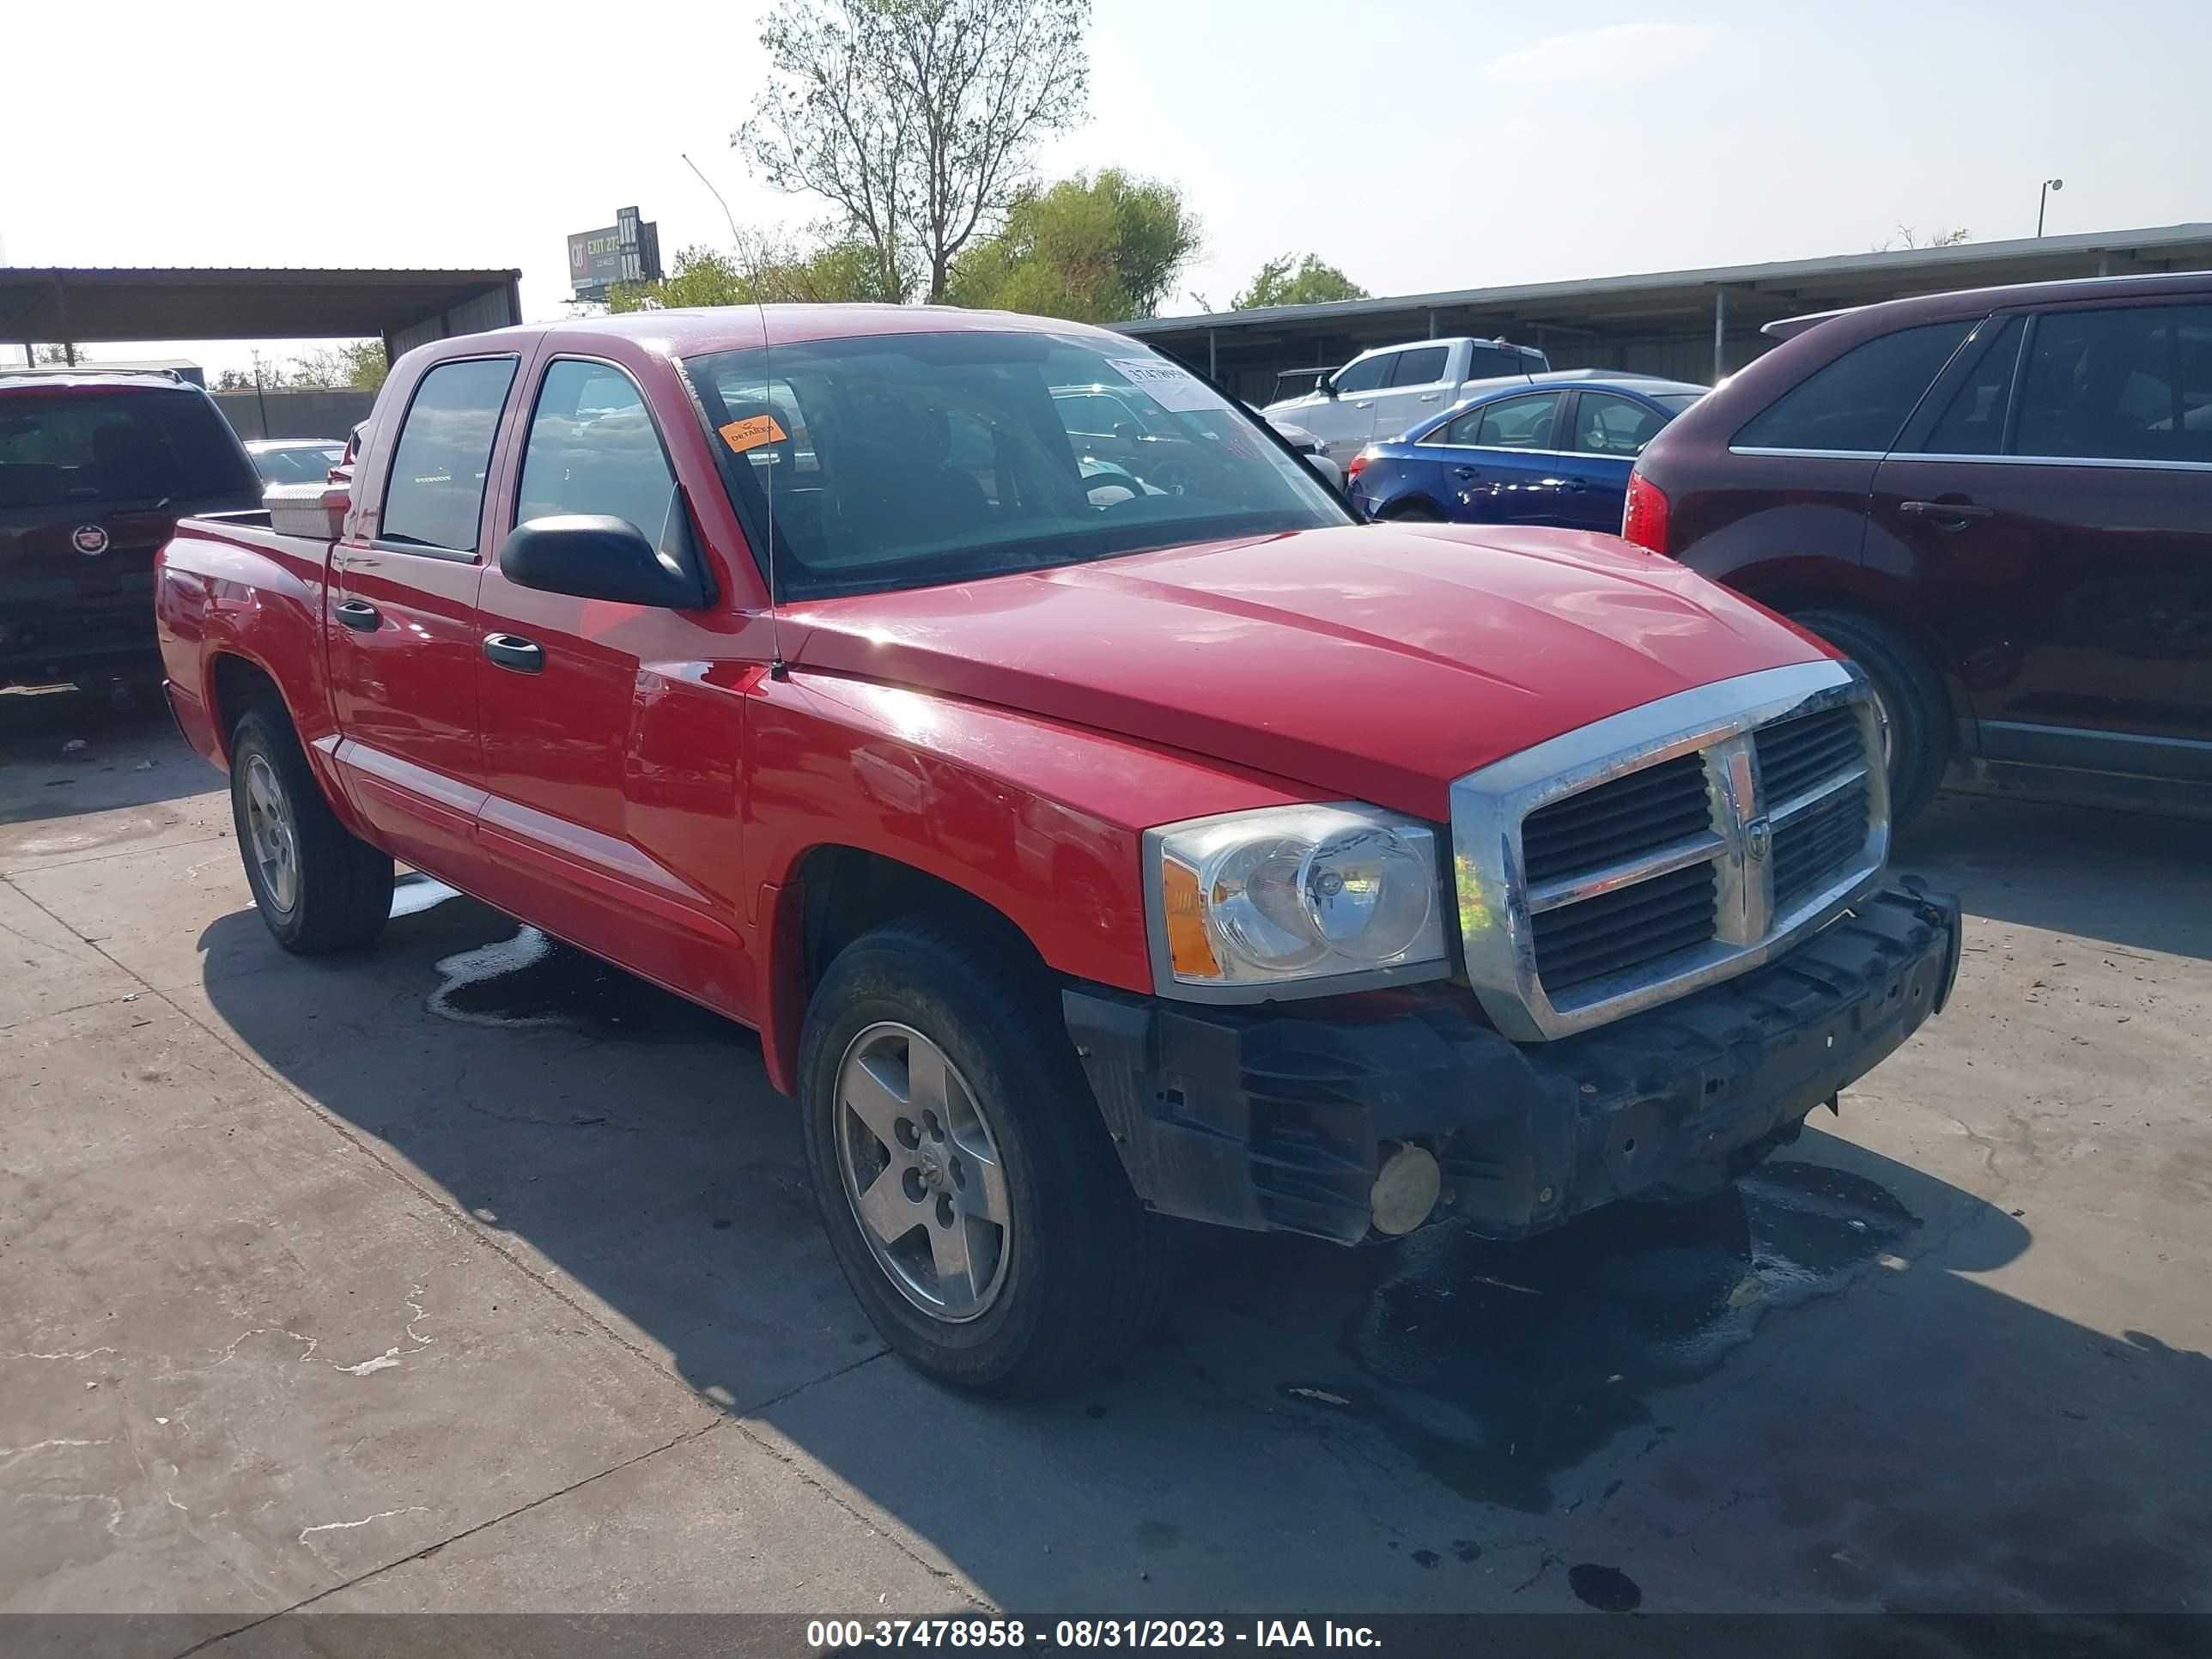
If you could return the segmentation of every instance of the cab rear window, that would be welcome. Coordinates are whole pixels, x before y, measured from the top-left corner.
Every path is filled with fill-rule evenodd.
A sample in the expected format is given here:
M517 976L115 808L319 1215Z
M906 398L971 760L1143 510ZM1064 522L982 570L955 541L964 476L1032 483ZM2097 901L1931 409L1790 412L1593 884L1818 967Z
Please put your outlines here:
M228 425L212 403L191 390L124 389L111 391L11 392L0 399L0 508L198 501L233 495L258 501L261 484Z

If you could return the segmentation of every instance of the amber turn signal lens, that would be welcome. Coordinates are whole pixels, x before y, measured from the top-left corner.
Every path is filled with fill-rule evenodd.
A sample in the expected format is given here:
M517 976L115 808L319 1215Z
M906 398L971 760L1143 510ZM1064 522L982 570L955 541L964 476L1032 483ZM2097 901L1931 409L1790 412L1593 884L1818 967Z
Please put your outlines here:
M1163 894L1167 939L1172 969L1177 977L1186 979L1219 979L1223 975L1204 927L1197 874L1188 867L1171 860L1164 862Z

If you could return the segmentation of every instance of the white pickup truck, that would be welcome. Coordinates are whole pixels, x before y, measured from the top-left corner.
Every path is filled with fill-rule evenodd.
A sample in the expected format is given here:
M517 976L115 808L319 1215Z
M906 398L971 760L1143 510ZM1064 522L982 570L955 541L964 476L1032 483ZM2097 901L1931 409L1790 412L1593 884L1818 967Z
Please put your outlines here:
M1546 373L1551 366L1542 350L1505 342L1462 337L1431 339L1377 348L1362 354L1320 382L1312 393L1269 404L1263 413L1278 426L1287 420L1321 438L1327 455L1340 467L1372 441L1394 439L1427 415L1442 411L1468 394L1469 389Z

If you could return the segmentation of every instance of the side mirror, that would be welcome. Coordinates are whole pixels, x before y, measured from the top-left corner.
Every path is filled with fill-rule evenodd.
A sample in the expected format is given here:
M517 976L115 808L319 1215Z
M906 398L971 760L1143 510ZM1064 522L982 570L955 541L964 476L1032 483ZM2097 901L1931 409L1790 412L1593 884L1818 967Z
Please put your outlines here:
M576 597L679 610L699 608L708 599L701 577L683 562L654 548L641 532L626 520L604 514L547 516L524 522L512 532L500 550L497 564L504 577L519 586Z
M1324 375L1316 382L1315 391L1320 395L1331 399L1337 398L1339 394L1332 379Z

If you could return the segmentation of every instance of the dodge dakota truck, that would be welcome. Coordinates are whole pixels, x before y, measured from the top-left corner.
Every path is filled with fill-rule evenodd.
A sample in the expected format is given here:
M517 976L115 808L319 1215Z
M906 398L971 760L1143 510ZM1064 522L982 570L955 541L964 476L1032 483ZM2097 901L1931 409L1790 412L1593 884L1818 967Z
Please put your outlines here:
M1864 682L1812 637L1673 562L1596 532L1359 524L1279 437L1199 379L1122 337L1064 322L933 308L800 307L646 313L443 339L395 364L352 476L269 524L188 520L161 555L156 605L170 699L189 741L228 774L246 880L276 942L303 954L368 945L386 923L396 859L758 1031L769 1080L797 1100L820 1216L853 1291L891 1346L933 1377L1002 1395L1071 1386L1133 1344L1167 1297L1176 1243L1194 1221L1360 1243L1443 1220L1511 1239L1612 1201L1711 1192L1777 1148L1946 1002L1960 959L1956 902L1889 879L1881 733ZM1109 473L1085 465L1063 387L1112 386L1164 441Z

